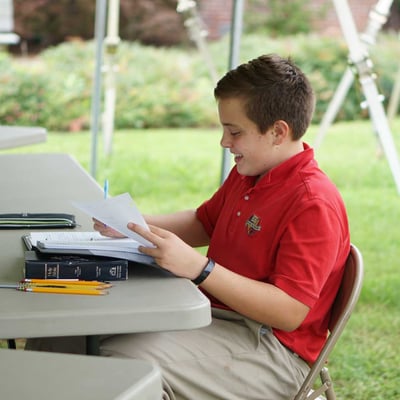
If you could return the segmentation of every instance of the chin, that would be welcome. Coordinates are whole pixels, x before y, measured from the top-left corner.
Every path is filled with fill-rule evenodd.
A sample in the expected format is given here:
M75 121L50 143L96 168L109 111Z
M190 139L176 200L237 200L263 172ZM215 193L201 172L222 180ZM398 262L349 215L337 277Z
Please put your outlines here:
M250 176L256 176L258 175L254 173L245 169L238 168L237 170L240 175L252 177Z

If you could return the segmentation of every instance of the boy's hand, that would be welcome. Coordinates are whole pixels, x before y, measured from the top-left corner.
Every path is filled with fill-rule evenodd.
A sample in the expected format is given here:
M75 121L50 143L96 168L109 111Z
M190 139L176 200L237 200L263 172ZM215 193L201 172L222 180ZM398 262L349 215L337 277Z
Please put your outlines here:
M97 231L104 236L116 238L124 238L125 236L120 233L112 228L106 225L100 221L94 218L92 218L92 219L94 223L93 228Z
M138 234L152 243L156 247L150 247L140 246L139 249L142 253L152 256L156 261L159 266L173 273L174 275L191 279L195 279L201 272L207 263L208 259L178 237L178 236L171 232L153 225L149 225L150 232L139 225L132 223L128 223L128 228Z

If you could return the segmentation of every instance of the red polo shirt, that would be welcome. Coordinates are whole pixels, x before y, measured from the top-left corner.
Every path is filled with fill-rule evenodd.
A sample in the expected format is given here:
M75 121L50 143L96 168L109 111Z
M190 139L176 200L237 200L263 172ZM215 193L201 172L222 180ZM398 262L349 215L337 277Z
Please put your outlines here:
M294 331L288 332L274 329L275 336L287 347L309 362L314 362L326 339L330 308L341 280L344 264L350 249L349 227L345 207L337 188L319 168L315 159L313 150L305 143L305 150L274 168L256 183L256 177L240 176L235 166L226 180L216 193L197 209L197 216L210 236L208 255L224 267L249 278L270 283L278 287L294 298L310 307L310 311L301 326ZM212 306L222 308L229 308L210 295Z

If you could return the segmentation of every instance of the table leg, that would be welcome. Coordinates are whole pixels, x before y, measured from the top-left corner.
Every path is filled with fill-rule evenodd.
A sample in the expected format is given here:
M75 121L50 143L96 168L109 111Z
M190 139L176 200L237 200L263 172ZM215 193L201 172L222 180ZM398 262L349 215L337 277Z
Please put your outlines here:
M99 350L100 342L100 337L97 335L88 335L86 338L86 353L89 355L96 355L96 356L100 355L100 348Z

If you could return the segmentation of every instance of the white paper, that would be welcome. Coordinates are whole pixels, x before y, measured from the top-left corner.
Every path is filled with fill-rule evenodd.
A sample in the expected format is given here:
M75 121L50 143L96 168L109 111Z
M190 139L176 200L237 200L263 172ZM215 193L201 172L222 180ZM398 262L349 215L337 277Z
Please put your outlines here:
M139 242L131 238L111 238L103 236L98 231L88 232L81 232L77 231L69 232L65 231L47 232L49 231L40 232L34 231L27 236L32 246L47 249L62 249L66 250L70 249L75 250L83 249L94 250L135 252L139 252L138 250Z
M93 255L124 259L132 261L157 266L155 260L150 256L141 253L138 249L140 243L131 238L110 238L103 236L97 231L86 232L74 231L45 231L41 232L35 231L21 237L27 245L27 249L38 248L41 253L62 254L70 254Z
M32 246L36 246L39 241L45 241L52 242L56 241L71 242L90 241L99 240L105 237L96 231L91 232L69 231L32 231L28 236Z
M98 220L122 234L128 237L136 240L147 247L155 247L152 243L127 228L128 222L133 222L149 230L149 229L143 217L128 192L114 197L111 197L94 202L87 203L77 202L73 202L73 205L90 216Z

